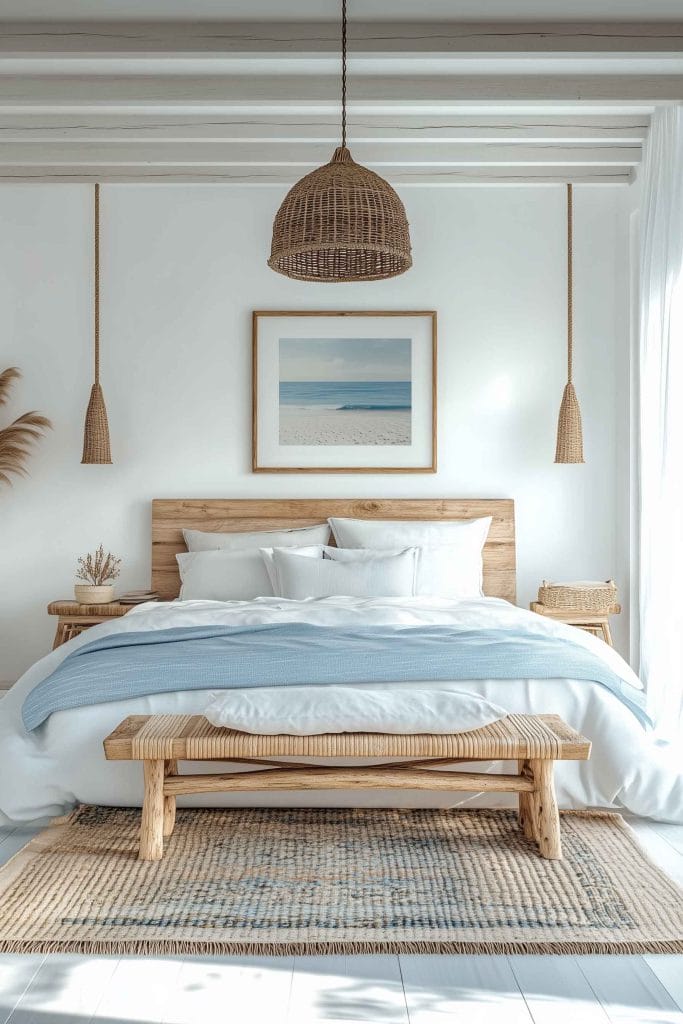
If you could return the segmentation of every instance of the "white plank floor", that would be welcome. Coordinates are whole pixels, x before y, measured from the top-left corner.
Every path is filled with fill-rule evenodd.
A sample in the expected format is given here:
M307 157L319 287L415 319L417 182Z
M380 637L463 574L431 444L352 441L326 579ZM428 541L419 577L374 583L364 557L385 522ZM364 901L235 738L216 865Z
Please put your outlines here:
M265 1024L452 1024L645 1024L683 1024L683 956L399 956L262 958L252 957L91 957L75 955L0 955L0 1024ZM632 819L631 823L653 858L683 885L683 828ZM29 839L36 828L0 829L0 864L5 861Z

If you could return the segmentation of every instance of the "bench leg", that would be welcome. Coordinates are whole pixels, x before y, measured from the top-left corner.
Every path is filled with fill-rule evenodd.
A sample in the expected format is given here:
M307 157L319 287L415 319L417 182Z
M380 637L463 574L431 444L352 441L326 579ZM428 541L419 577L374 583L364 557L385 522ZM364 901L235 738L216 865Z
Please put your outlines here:
M556 799L553 777L554 761L550 759L531 759L530 765L536 787L533 797L535 815L540 853L544 858L558 860L562 857L561 845L559 812Z
M534 808L532 798L533 794L526 792L520 792L518 796L518 816L520 827L526 839L531 840L537 840L536 829L534 819ZM521 758L518 762L518 774L521 776L531 777L529 765L529 761Z
M161 860L163 856L164 804L163 782L164 778L164 760L145 760L143 764L144 778L144 795L140 838L139 859L147 861L154 861Z
M164 838L170 837L174 830L176 814L176 799L175 795L164 795L164 807L163 816L164 820L163 829L163 834ZM172 759L164 762L164 777L173 776L177 775L177 761Z

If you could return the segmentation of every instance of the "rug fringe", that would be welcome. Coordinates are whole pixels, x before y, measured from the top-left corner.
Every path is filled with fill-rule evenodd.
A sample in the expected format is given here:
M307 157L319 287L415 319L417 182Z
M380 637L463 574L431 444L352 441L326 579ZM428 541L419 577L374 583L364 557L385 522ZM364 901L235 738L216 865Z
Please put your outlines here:
M548 942L426 941L384 941L250 942L171 940L90 941L0 940L0 954L43 954L76 953L94 956L106 955L167 956L280 956L401 954L500 955L600 955L683 954L683 938L674 940L618 942L581 942L559 941Z

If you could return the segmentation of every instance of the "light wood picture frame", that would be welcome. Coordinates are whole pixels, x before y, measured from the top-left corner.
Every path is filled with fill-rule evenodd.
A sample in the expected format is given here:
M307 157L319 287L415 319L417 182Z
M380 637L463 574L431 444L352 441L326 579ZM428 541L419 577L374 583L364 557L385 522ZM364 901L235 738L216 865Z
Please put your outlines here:
M254 472L299 473L435 473L437 464L437 315L435 311L289 311L269 310L252 313L252 468Z

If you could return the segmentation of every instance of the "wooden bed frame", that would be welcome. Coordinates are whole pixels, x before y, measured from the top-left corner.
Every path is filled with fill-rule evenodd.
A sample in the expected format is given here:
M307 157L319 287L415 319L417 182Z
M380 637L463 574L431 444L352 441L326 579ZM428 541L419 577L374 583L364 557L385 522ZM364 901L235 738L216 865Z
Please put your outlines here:
M516 602L516 572L514 502L509 499L156 499L152 503L152 589L158 591L162 599L176 599L180 590L180 579L175 555L186 550L182 528L218 532L263 531L311 526L322 523L330 516L367 519L457 521L491 515L493 520L483 552L484 594Z
M156 716L126 719L104 742L107 758L143 760L145 783L140 852L143 860L159 860L163 855L163 840L173 832L176 795L232 790L408 788L462 790L498 790L518 792L520 820L526 836L538 842L543 857L560 858L559 820L552 781L553 760L558 757L588 757L589 745L559 721L532 716L511 716L474 733L443 736L364 734L331 734L303 737L249 735L211 726L203 716ZM484 594L516 602L514 501L507 499L159 499L152 502L152 586L164 600L177 597L181 586L175 555L186 550L182 528L219 532L264 531L317 525L332 516L368 519L455 521L491 516L493 520L483 552ZM517 759L517 773L512 776L438 771L433 768L465 761L503 758ZM341 767L280 760L293 754L298 756L367 758L410 757L409 762ZM178 760L213 759L248 765L247 771L199 775L178 775Z

